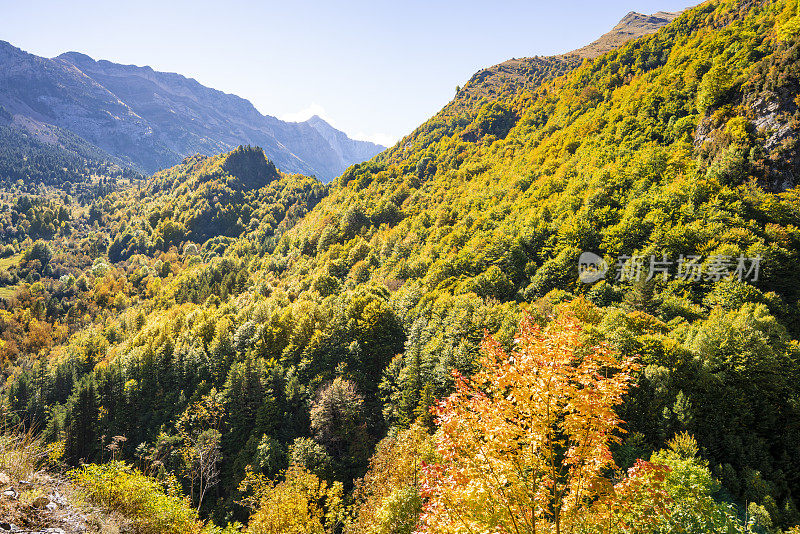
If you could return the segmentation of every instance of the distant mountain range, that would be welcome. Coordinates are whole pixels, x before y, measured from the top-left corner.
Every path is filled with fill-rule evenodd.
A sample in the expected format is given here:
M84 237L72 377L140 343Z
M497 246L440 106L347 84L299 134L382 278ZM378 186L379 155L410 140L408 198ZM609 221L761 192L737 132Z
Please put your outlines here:
M369 159L385 148L374 143L354 140L316 116L304 122L287 122L259 113L248 100L203 86L195 80L178 74L158 72L150 68L95 60L83 54L72 51L50 59L27 53L4 41L0 41L0 106L13 116L13 126L42 141L57 144L59 129L67 130L109 154L112 160L119 161L142 172L149 173L174 165L186 157L198 153L209 155L221 153L243 144L258 145L281 170L316 176L325 182L333 179L351 165Z

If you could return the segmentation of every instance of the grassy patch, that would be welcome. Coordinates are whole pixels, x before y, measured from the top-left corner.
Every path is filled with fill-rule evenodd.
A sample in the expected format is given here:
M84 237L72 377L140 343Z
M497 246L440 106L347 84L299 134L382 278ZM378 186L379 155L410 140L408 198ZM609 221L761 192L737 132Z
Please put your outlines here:
M7 269L13 266L18 264L22 258L22 253L20 253L4 258L0 258L0 270Z
M5 299L7 300L14 296L19 287L17 284L13 286L9 286L0 288L0 299Z

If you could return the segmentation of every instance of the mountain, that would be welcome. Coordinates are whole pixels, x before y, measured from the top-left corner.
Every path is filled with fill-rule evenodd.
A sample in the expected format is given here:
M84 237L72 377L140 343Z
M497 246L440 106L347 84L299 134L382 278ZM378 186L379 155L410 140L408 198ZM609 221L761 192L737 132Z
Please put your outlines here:
M60 199L18 202L2 213L4 231L0 283L9 301L0 320L3 411L11 421L37 427L71 465L115 459L126 462L83 467L80 475L109 508L143 514L128 502L159 501L156 490L112 491L141 470L176 476L170 495L191 492L191 504L208 522L247 521L246 532L490 532L535 531L670 532L793 532L800 523L800 342L800 187L800 20L796 0L711 0L681 14L660 29L592 59L542 58L516 62L517 83L505 83L501 74L472 79L439 113L391 148L349 169L326 187L313 179L278 173L258 149L243 147L215 157L195 156L150 178L143 188L112 192L84 211L60 209ZM201 498L196 453L210 450L215 498ZM46 213L58 213L58 240L26 242ZM631 381L625 397L607 398L608 379ZM588 472L585 449L595 450L592 483L568 479ZM588 280L580 275L586 252L603 278ZM559 500L569 508L562 525L552 526ZM571 447L576 430L591 438L591 445ZM160 531L182 532L175 512ZM554 420L543 406L575 411ZM556 453L540 462L542 448Z
M0 184L8 190L21 183L23 187L35 187L38 183L57 187L73 195L85 193L93 181L93 177L100 176L108 178L138 178L139 174L127 168L123 163L69 131L19 115L14 116L0 105Z
M679 16L681 12L659 12L649 15L631 11L616 25L610 31L591 43L572 52L582 58L592 59L612 50L631 40L653 33Z
M354 140L316 116L304 122L291 123L260 114L249 101L202 85L178 74L158 72L149 67L116 64L105 60L96 61L85 54L69 52L52 59L41 58L24 52L0 40L0 104L14 115L16 124L42 140L42 131L48 131L45 142L54 140L54 126L74 133L108 154L108 160L128 165L148 173L174 165L185 157L197 153L211 155L224 152L242 144L262 146L270 159L282 170L316 176L327 182L338 176L350 165L367 160L385 148L368 142ZM456 102L494 98L508 91L532 90L543 78L556 76L578 66L583 58L595 57L630 40L655 31L672 20L678 14L660 12L649 16L631 12L609 32L593 43L571 53L554 57L513 59L477 72L464 87Z
M461 90L467 91L468 95L457 94L462 100L466 95L473 99L485 97L495 98L505 92L516 92L522 90L532 90L541 82L544 72L546 77L554 77L580 65L583 59L591 59L616 48L631 40L653 33L673 20L679 13L658 12L652 15L645 15L635 12L630 12L610 31L589 45L561 55L545 57L513 58L497 65L482 69L473 75Z
M24 52L6 42L0 42L0 104L14 115L68 130L131 166L148 173L170 166L195 153L210 155L223 152L244 144L262 146L267 154L282 170L317 176L326 181L338 176L348 166L377 154L384 148L369 142L352 140L320 119L294 123L263 115L247 100L209 88L178 74L158 72L150 68L94 60L84 54L69 52L52 59L43 58Z
M376 149L379 145L358 140L351 139L344 133L334 128L329 124L318 116L316 114L303 123L310 126L329 143L338 159L338 164L343 169L354 163L359 163L372 158L376 153Z
M454 99L438 113L400 141L398 145L377 156L375 161L392 161L399 155L408 155L458 131L462 138L473 141L484 134L476 120L485 122L484 126L493 120L495 128L503 122L501 115L512 113L508 110L501 111L491 102L506 101L524 92L533 93L544 83L567 73L581 65L586 58L594 57L582 49L554 56L539 56L524 58L514 58L493 66L482 69L473 75L463 87L459 87ZM660 12L650 16L631 12L616 25L613 30L585 48L591 47L594 52L610 50L638 37L653 33L673 20L677 14ZM477 119L481 111L485 112L483 118Z

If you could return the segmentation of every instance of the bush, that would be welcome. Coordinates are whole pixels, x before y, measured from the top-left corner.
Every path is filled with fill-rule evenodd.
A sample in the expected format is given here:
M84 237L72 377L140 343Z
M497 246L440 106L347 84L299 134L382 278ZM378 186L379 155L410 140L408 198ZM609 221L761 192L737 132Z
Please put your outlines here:
M377 533L382 534L411 534L415 530L422 507L421 497L416 487L412 486L405 486L391 493L376 514L378 522Z
M48 451L34 434L32 430L23 430L21 427L13 431L0 435L0 472L8 473L17 480L27 479L44 465L48 457Z
M174 479L161 482L145 475L121 462L112 462L104 465L89 464L72 471L70 475L83 492L87 500L107 510L117 512L133 521L137 534L176 534L199 533L202 526L196 513L190 506L188 499L181 496L177 483Z

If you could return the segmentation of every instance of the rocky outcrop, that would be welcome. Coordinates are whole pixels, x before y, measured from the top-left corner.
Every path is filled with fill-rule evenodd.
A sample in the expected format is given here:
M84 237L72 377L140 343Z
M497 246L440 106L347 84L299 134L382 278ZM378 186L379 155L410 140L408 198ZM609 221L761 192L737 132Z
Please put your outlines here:
M779 95L769 90L757 96L749 106L754 118L753 123L756 129L764 133L766 137L764 144L764 150L769 151L777 149L794 132L790 120L792 116L792 111Z
M119 522L111 519L98 510L92 509L82 504L75 504L74 499L69 497L75 490L67 481L44 473L37 473L29 480L14 480L6 473L0 471L0 534L8 533L31 534L84 534L110 531L103 527L118 526Z
M798 134L800 129L800 111L794 99L796 95L789 93L781 94L770 91L763 91L747 102L748 113L757 132L763 139L763 149L765 157L765 166L764 173L767 181L766 186L773 191L784 191L800 183L800 155L797 151Z

